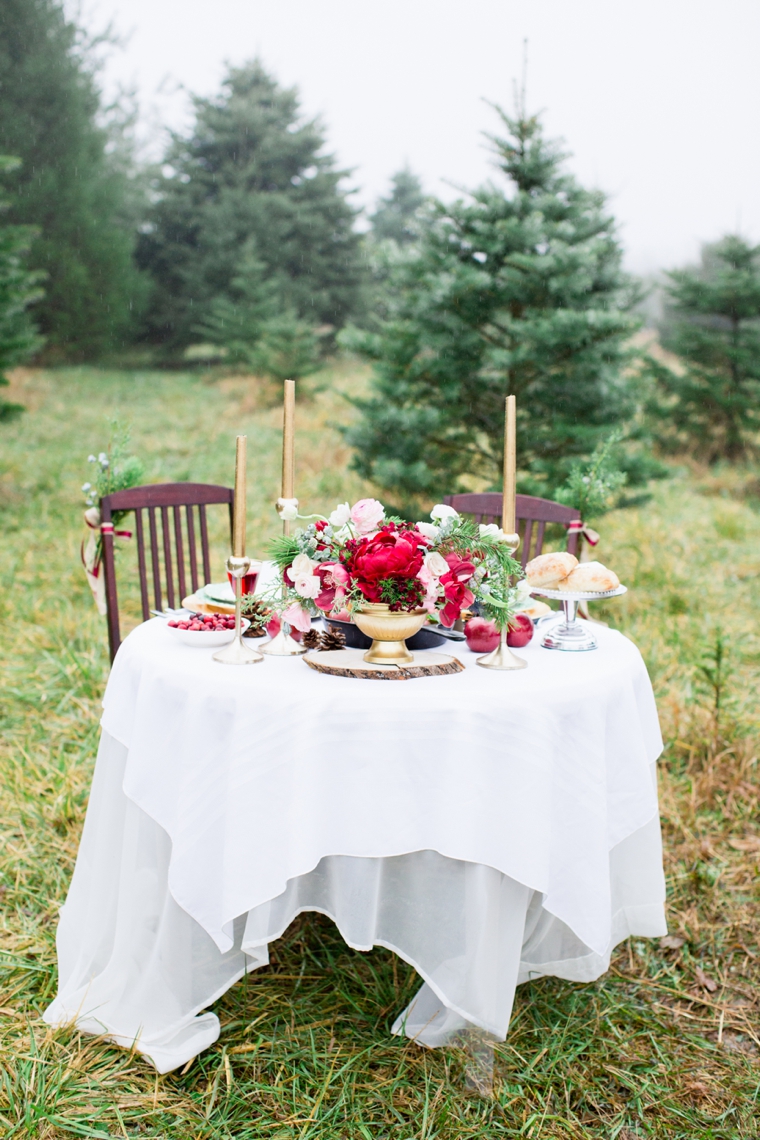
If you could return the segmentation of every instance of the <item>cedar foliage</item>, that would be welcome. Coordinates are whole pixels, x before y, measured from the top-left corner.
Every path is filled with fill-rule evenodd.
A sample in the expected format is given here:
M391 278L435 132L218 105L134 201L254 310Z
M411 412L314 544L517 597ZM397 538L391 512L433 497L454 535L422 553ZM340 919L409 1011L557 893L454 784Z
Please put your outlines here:
M504 396L517 394L520 489L551 496L578 457L588 456L613 427L632 415L635 403L626 368L633 354L627 343L638 322L630 312L637 292L621 268L621 248L602 193L585 189L563 170L564 154L544 137L539 120L519 107L515 119L497 109L507 137L490 136L496 164L506 182L485 185L450 205L434 201L418 242L405 257L395 259L387 292L387 317L379 330L344 333L343 342L376 363L373 392L359 404L361 420L347 435L356 450L355 468L404 503L457 491L473 480L498 487L502 461Z
M94 58L58 0L4 0L0 6L0 153L18 156L22 161L8 218L11 223L37 227L30 253L30 266L46 274L45 294L35 313L50 347L70 356L94 356L128 339L145 293L132 259L136 228L134 185L127 172L123 140L101 124L102 108L96 83Z
M712 463L722 459L738 461L757 451L756 434L760 428L760 246L754 246L741 236L731 235L703 247L700 265L668 273L666 318L661 329L662 344L680 357L683 366L679 371L653 359L649 363L658 386L654 409L658 440L666 450L689 452Z
M217 98L194 98L195 123L188 135L174 134L165 159L164 172L154 187L158 198L149 232L142 235L138 262L151 273L155 286L149 321L149 337L172 348L182 347L217 326L217 343L220 321L231 323L230 341L256 343L249 330L272 316L272 307L312 326L342 326L349 315L359 312L363 275L358 236L353 229L355 213L341 184L347 172L336 168L333 157L323 153L325 133L318 121L302 119L296 89L282 89L258 61L229 70Z

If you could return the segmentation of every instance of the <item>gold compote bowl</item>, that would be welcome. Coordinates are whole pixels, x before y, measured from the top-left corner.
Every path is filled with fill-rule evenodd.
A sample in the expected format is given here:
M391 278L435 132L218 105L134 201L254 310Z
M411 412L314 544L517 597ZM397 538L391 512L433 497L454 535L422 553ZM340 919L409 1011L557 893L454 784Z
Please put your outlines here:
M371 664L384 665L411 665L414 660L405 643L406 638L410 638L421 629L428 616L427 611L422 610L408 611L391 611L389 605L381 603L365 603L353 615L354 622L363 633L373 639L370 648L364 655L364 660Z

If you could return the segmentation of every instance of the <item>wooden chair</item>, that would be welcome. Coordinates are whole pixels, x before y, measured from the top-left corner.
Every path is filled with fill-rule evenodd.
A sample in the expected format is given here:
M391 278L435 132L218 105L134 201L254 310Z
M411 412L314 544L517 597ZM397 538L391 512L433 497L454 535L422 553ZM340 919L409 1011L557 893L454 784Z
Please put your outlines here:
M579 520L578 510L543 498L517 494L516 499L516 527L521 536L520 557L522 566L542 552L546 525L552 523L562 524L567 530L571 523ZM500 492L468 493L444 497L443 501L462 514L472 515L477 523L496 523L501 526L502 496ZM578 550L578 532L574 530L568 534L567 551L577 556Z
M231 532L235 491L223 486L193 483L166 483L140 486L106 495L100 502L103 555L110 657L112 663L120 644L120 630L114 554L113 514L124 511L134 511L134 516L143 621L148 620L151 608L163 609L162 580L162 562L165 577L167 605L172 608L179 607L184 597L210 581L211 574L206 506L216 504L228 505ZM146 530L149 540L149 555L153 599L149 601L148 562L146 555ZM198 539L200 539L203 578L199 578ZM147 511L147 526L143 515ZM158 521L160 515L160 538Z

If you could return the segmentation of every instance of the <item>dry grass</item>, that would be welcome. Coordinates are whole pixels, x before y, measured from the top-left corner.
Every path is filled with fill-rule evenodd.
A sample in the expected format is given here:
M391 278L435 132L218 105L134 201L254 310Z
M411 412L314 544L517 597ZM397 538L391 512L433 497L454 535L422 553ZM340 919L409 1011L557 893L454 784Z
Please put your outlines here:
M0 479L2 660L0 778L0 1133L4 1137L138 1136L201 1140L458 1140L463 1137L599 1138L756 1138L760 1092L758 739L755 704L760 651L754 619L760 600L760 520L753 502L756 473L677 471L646 508L605 518L601 553L634 589L606 606L602 616L630 634L642 648L656 688L667 746L660 772L672 936L665 946L638 939L620 948L609 975L586 987L549 979L519 988L509 1039L498 1051L495 1098L487 1101L463 1094L463 1059L456 1050L424 1051L388 1035L388 1025L418 984L408 968L382 949L367 955L347 950L327 919L305 915L274 948L271 966L238 984L215 1006L224 1026L219 1042L184 1071L159 1078L139 1057L69 1031L50 1032L39 1017L55 989L54 926L74 862L97 740L99 705L107 673L105 634L78 567L79 495L86 454L103 446L113 411L132 421L135 450L147 460L150 478L229 481L234 433L246 429L252 450L250 525L262 548L275 527L270 505L276 494L279 460L277 393L245 378L73 370L18 374L16 395L31 409L19 424L3 428ZM318 509L364 489L346 470L348 455L332 425L351 413L342 395L362 379L346 364L314 379L311 398L299 398L299 492ZM716 718L713 656L718 632L724 637L729 671Z

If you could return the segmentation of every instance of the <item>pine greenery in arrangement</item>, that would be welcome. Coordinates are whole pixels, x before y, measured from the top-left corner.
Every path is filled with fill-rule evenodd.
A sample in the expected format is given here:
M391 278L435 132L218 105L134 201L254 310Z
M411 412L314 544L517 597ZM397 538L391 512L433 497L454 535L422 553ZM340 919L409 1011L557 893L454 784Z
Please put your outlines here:
M199 335L212 336L235 354L252 351L261 340L261 325L285 312L296 340L303 330L292 323L341 328L350 314L358 314L364 277L359 235L352 230L356 213L342 184L347 172L337 168L333 158L323 152L325 134L319 122L302 119L295 89L283 89L258 61L229 71L217 98L195 98L195 125L187 135L175 134L165 158L164 171L154 187L157 198L149 232L142 235L138 262L150 272L155 284L149 328L151 338L174 349L198 340Z
M45 272L45 294L34 312L51 354L76 358L91 357L131 340L147 288L132 259L142 202L141 180L135 176L129 144L130 115L123 112L106 113L96 82L96 52L64 10L61 0L4 0L0 5L0 153L22 159L7 220L14 224L36 227L30 253L30 268Z
M2 215L9 205L0 198L0 387L7 387L8 382L5 371L26 359L42 345L29 311L30 306L42 297L43 291L38 284L42 275L28 270L27 265L29 249L35 236L34 228L2 224ZM0 398L0 421L8 421L23 412L23 406ZM6 156L0 156L0 175L11 172L20 166L20 160Z
M666 316L661 330L663 346L680 356L682 366L676 369L652 358L649 365L658 385L653 409L658 441L666 451L689 452L711 463L723 459L738 461L756 452L756 437L760 424L760 246L754 246L741 236L729 236L702 249L701 265L669 273Z
M428 222L407 256L396 259L388 295L388 314L379 331L345 331L342 342L376 363L371 397L359 403L361 418L347 435L356 450L355 468L404 504L477 485L498 486L502 461L504 396L517 394L520 490L551 496L568 474L575 459L589 455L612 428L632 415L636 404L628 372L634 353L628 342L638 323L631 311L638 292L622 269L620 244L602 193L584 189L563 168L565 157L557 145L545 139L539 120L519 106L514 118L497 109L507 137L490 136L496 164L507 184L489 183L451 205L433 201Z

